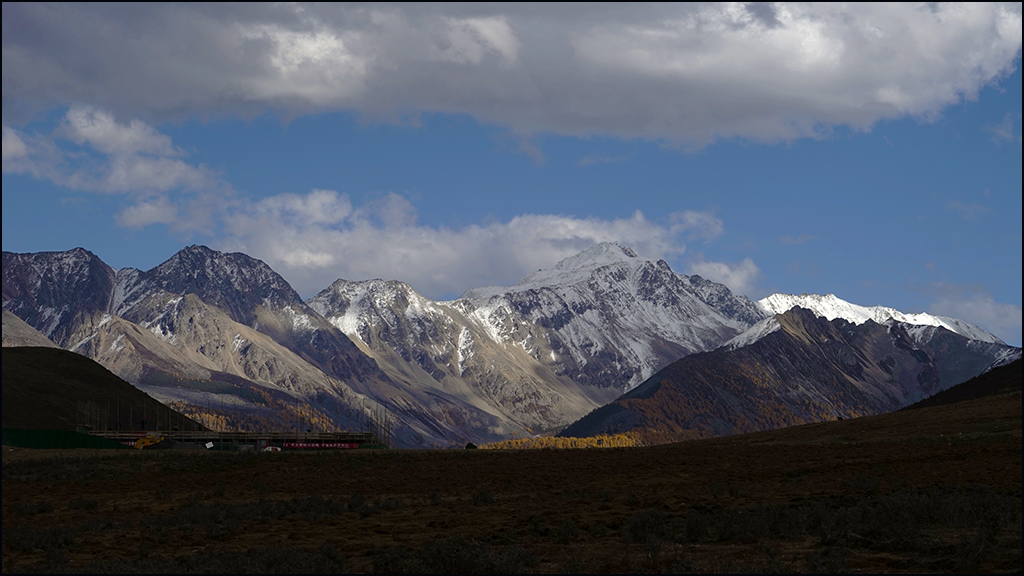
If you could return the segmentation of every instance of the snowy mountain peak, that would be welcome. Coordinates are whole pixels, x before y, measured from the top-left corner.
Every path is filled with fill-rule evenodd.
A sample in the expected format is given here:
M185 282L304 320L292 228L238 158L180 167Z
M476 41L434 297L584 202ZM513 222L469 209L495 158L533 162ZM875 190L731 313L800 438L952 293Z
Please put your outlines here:
M634 269L650 261L640 257L630 248L611 243L602 243L560 261L552 268L539 270L522 278L512 289L520 290L544 287L571 285L588 280L595 272L612 267Z
M957 319L923 313L909 314L884 306L865 307L845 301L832 294L821 295L809 294L794 295L776 293L758 301L758 305L768 312L774 314L781 314L796 306L808 309L816 314L829 320L840 318L859 325L869 320L889 326L894 321L922 327L942 327L970 339L993 343L1004 344L999 338L970 323Z
M611 264L621 263L639 259L638 255L631 249L615 243L606 242L593 246L570 257L563 259L553 267L558 270L575 270L583 268L591 269Z

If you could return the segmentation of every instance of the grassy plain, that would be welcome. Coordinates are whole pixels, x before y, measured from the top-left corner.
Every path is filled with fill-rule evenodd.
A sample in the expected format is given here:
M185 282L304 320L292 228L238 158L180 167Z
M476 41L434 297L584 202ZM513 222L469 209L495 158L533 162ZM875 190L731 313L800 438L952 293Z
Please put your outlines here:
M956 404L733 437L642 448L506 451L372 451L257 454L180 451L50 451L3 448L3 572L630 572L1019 572L1021 568L1021 395L1020 391Z

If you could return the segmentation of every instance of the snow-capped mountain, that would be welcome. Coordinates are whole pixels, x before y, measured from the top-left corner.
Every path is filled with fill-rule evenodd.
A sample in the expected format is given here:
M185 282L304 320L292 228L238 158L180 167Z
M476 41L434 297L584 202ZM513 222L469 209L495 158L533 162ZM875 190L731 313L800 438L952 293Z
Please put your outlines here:
M452 305L479 324L498 343L519 346L541 362L558 362L569 377L583 385L627 390L677 358L693 353L713 349L768 315L746 297L732 294L727 287L696 276L677 275L664 260L652 261L640 257L631 249L605 242L558 263L552 269L535 272L511 287L488 287L468 291Z

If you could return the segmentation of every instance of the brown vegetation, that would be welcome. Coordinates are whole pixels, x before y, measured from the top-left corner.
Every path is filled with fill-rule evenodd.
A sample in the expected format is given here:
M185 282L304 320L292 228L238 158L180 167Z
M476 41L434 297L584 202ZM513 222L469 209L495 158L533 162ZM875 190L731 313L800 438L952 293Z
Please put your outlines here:
M612 435L602 434L596 436L580 438L572 437L541 437L513 439L482 444L478 448L485 449L503 450L534 449L571 449L594 448L629 448L641 446L634 436L629 434L616 434Z
M599 450L435 451L369 451L302 453L119 452L3 450L3 572L448 572L866 572L1020 571L1021 561L1021 393L1016 392L958 404L731 437L643 448Z

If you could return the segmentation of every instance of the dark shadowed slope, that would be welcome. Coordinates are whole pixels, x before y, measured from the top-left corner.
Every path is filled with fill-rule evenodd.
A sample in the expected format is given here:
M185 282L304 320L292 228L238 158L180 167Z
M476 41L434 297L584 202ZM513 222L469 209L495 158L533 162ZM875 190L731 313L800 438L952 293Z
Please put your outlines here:
M169 423L187 429L190 423L187 419L116 376L89 358L60 349L37 347L21 347L2 349L2 424L4 428L48 429L75 430L79 423L102 427L117 428L119 420L122 428L140 428L142 418L147 419L147 427L155 428L158 423Z

